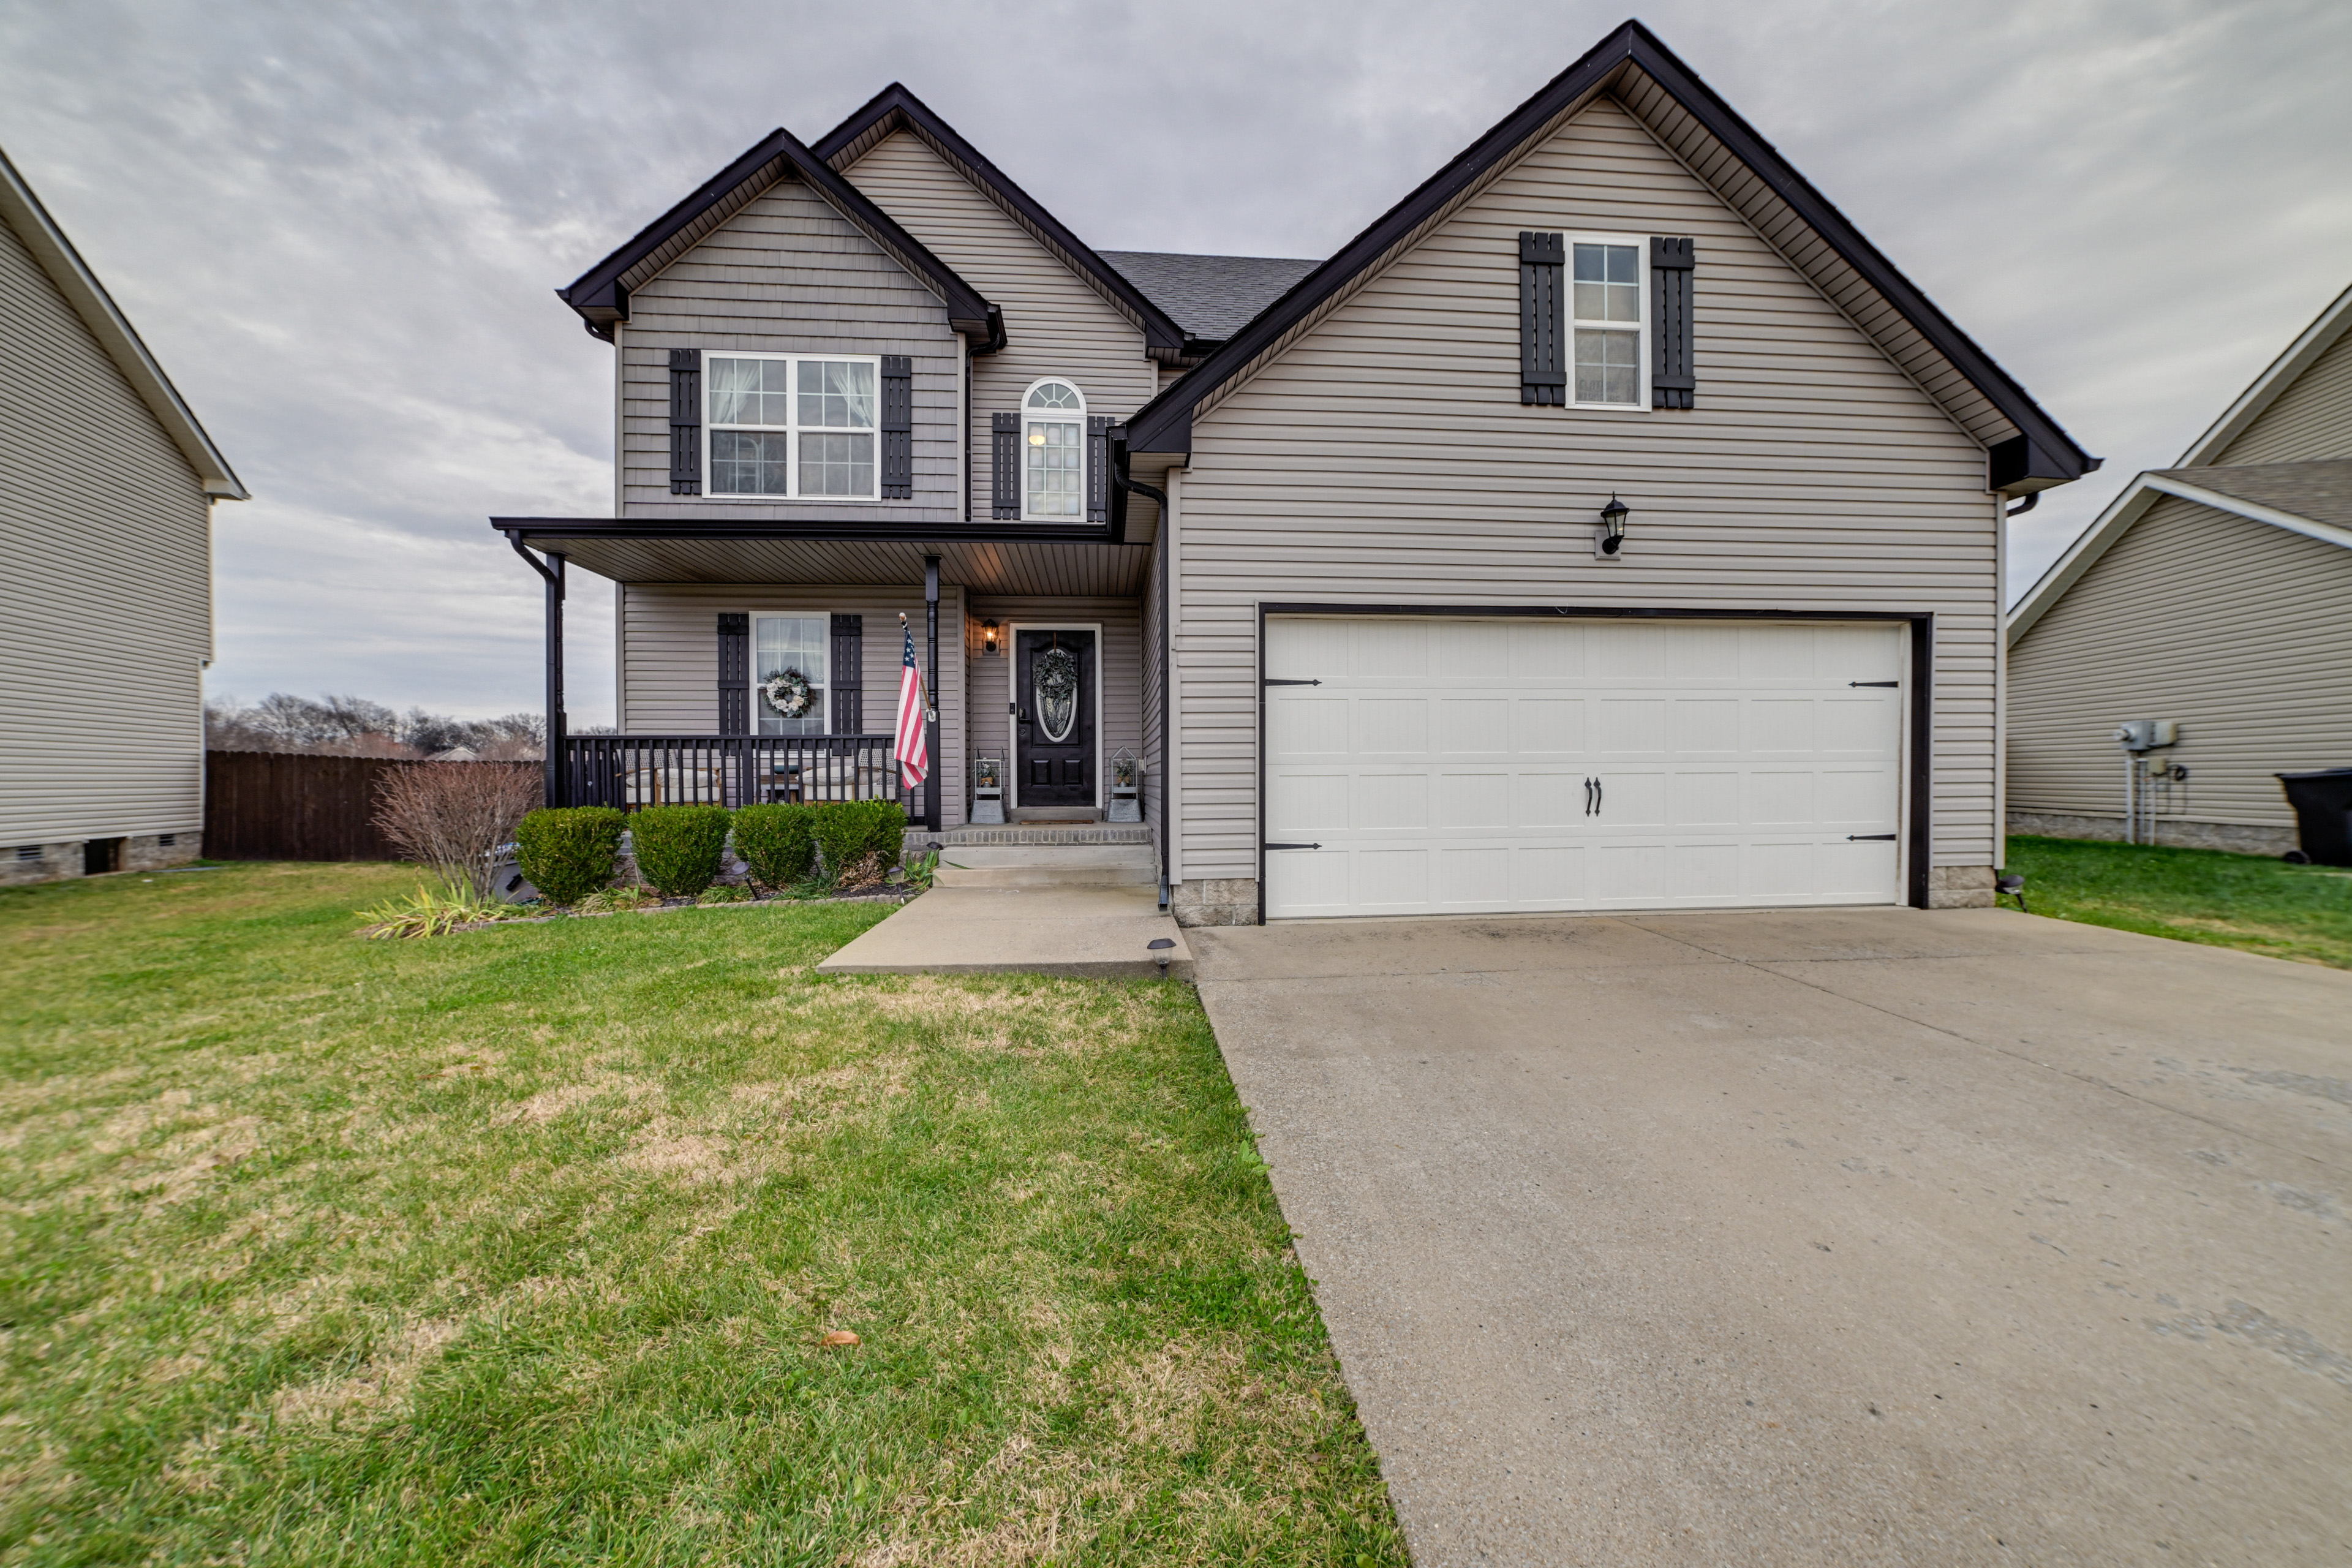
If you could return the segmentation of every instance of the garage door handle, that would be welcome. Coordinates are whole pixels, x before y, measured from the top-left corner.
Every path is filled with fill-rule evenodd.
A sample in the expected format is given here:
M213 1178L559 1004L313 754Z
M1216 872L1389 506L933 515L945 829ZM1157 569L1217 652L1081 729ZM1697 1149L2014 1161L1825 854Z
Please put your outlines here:
M1268 851L1280 850L1318 850L1323 847L1318 843L1287 843L1268 842L1262 844L1262 848Z
M1898 836L1890 832L1886 834L1861 835L1847 835L1847 842L1866 841L1895 841Z
M1262 681L1262 685L1268 687L1282 686L1319 686L1319 679L1310 679L1267 678Z
M1855 680L1849 683L1850 688L1883 688L1893 689L1900 687L1897 680L1875 680L1872 681Z

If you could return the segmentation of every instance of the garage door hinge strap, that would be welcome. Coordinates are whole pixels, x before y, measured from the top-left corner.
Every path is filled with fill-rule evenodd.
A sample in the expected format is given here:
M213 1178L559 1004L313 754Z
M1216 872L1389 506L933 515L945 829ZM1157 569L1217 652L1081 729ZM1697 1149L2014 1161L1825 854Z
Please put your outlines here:
M1890 832L1886 834L1861 835L1847 835L1847 842L1862 841L1895 841L1898 836Z
M1264 850L1318 850L1323 847L1318 843L1286 843L1267 842L1261 845Z
M1850 688L1885 688L1892 689L1899 687L1899 682L1895 680L1874 680L1870 681L1855 680L1849 683Z
M1319 686L1319 679L1307 679L1268 678L1262 680L1262 685L1269 687L1279 686Z

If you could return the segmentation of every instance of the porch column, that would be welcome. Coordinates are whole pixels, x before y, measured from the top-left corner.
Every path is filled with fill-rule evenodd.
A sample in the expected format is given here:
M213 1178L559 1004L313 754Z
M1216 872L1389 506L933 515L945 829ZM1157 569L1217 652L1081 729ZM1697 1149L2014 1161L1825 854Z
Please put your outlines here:
M545 555L550 568L544 574L545 582L545 799L549 806L568 805L569 780L565 756L563 615L566 556L551 551Z
M927 830L937 832L941 826L941 783L946 761L940 750L939 696L939 612L940 557L925 557L925 584L927 616L926 749L932 763L925 784L924 825Z

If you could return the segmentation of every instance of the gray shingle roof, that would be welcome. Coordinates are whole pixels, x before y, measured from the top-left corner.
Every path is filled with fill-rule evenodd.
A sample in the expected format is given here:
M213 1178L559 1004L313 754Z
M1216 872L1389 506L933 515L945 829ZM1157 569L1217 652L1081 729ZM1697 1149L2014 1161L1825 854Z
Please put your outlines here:
M1318 265L1319 260L1145 252L1102 251L1098 254L1177 322L1191 338L1222 343Z
M2316 521L2352 529L2352 459L2323 459L2253 465L2198 467L2159 471L2164 477Z

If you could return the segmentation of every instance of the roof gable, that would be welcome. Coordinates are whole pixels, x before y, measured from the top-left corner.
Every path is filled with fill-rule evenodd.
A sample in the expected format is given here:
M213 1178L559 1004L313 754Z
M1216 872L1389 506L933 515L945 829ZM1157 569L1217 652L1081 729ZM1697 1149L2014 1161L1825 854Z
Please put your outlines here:
M1993 486L2021 494L2076 479L2098 464L1766 142L1639 23L1628 21L1268 307L1206 362L1152 402L1129 423L1129 447L1138 452L1188 452L1191 420L1393 260L1411 249L1469 199L1604 93L1612 96L1919 384L1969 435L1993 452Z
M952 169L1001 208L1068 268L1088 283L1144 333L1147 350L1156 358L1171 361L1183 353L1184 333L1170 315L1020 187L902 84L892 83L816 142L812 150L835 171L845 171L888 135L903 130L919 139Z
M583 318L590 333L611 341L614 322L627 320L627 292L656 275L779 180L795 178L806 184L893 259L942 298L954 330L986 340L974 352L991 352L1003 343L1001 311L789 132L779 128L557 294Z
M204 493L215 499L246 500L250 496L129 321L11 162L0 152L0 223L5 223L71 307L194 470Z
M2347 288L2255 379L2222 416L2184 454L2176 468L2198 467L2215 461L2352 328L2352 288Z
M2164 495L2172 495L2333 542L2352 544L2340 510L2349 464L2315 461L2215 468L2214 459L2224 455L2311 370L2352 332L2352 288L2340 294L2189 448L2172 469L2145 472L2133 480L2047 570L2009 616L2007 636L2012 646ZM2301 479L2270 470L2313 469Z

